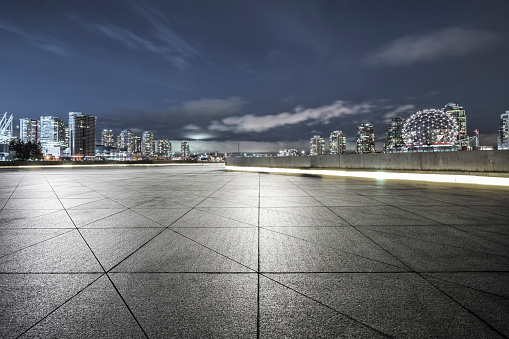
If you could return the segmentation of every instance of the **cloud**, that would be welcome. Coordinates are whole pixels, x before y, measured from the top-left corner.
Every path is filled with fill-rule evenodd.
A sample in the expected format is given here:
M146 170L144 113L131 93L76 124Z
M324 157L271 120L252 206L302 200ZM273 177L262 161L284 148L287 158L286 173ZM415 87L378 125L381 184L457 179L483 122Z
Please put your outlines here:
M156 9L152 8L147 5L133 4L132 9L137 15L149 24L150 29L135 32L108 21L96 22L90 21L86 21L77 16L69 13L68 17L78 23L87 31L92 32L99 33L110 39L121 43L128 48L137 51L146 51L160 55L171 61L176 68L181 69L185 69L190 59L200 56L198 51L188 42L177 33L166 20L163 14Z
M53 37L47 36L40 32L36 33L31 32L27 30L11 24L6 22L0 21L0 29L4 30L17 35L26 39L30 41L33 45L50 52L63 56L69 56L68 46L61 41Z
M425 35L407 35L392 42L388 45L380 50L364 58L364 63L369 66L388 66L407 65L419 62L431 61L446 57L461 57L469 54L492 46L503 39L497 34L488 30L478 29L467 29L459 27L453 27L432 32Z
M180 106L172 107L173 110L177 110L183 114L194 116L205 116L212 119L240 113L242 107L246 105L247 101L239 97L231 97L224 99L211 99L203 98L201 99L183 102Z
M321 123L326 125L331 119L349 115L354 115L369 112L372 105L368 103L364 103L356 105L352 105L344 101L339 100L330 105L326 105L316 108L309 108L297 107L293 113L287 112L272 115L258 116L252 114L248 114L241 116L232 116L213 121L209 124L208 129L212 131L218 131L238 133L247 133L251 132L260 133L275 128L303 123L310 125Z
M391 111L385 114L384 113L384 118L388 119L393 118L399 116L403 113L407 113L408 115L409 111L411 111L415 112L416 110L416 106L412 104L409 104L405 105L400 105L395 107L391 106Z

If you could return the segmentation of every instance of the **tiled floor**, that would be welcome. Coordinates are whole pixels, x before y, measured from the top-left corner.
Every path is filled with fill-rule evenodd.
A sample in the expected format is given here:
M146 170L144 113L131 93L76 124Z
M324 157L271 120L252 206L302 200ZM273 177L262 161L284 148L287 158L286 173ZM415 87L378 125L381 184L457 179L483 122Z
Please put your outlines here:
M274 175L224 171L223 165L206 166L86 168L16 170L0 169L0 338L7 338L205 338L233 337L238 338L372 338L384 337L407 338L509 338L509 189L493 187L359 179Z

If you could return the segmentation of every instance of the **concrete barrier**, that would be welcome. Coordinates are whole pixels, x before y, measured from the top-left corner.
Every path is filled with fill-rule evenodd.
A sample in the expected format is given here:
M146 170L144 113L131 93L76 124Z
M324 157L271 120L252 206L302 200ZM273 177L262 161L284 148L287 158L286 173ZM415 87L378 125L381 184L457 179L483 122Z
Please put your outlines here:
M462 174L504 176L509 176L509 151L454 151L452 152L393 153L355 154L311 156L285 157L267 157L252 158L244 157L226 158L226 165L237 166L293 168L305 168L351 170L385 171Z

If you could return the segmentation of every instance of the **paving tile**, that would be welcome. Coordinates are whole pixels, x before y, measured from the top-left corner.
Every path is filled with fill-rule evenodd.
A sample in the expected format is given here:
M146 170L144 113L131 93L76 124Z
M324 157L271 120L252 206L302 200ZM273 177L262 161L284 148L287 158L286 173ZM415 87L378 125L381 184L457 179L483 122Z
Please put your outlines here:
M224 207L213 208L197 207L196 210L204 212L244 223L255 226L257 226L258 222L258 208L243 207L239 208L230 208Z
M297 208L264 208L260 209L260 226L344 226L349 225L345 221L326 207L301 207Z
M69 231L66 229L0 229L0 257L38 243Z
M260 197L260 207L271 207L269 208L276 207L300 207L298 206L307 207L311 207L315 206L320 207L324 205L317 200L312 197L308 196L285 196L281 195L276 197L268 197L264 196Z
M104 229L84 229L79 230L99 261L106 271L110 270L111 268L119 263L156 235L161 232L161 229L155 228Z
M191 210L191 208L182 208L160 209L151 209L145 208L141 209L136 207L132 209L132 210L157 223L165 227L172 225L173 223Z
M509 266L509 256L496 255L464 248L460 248L417 239L399 236L382 232L359 228L359 230L405 264L418 272L441 271L506 271Z
M100 219L91 223L82 226L82 228L127 228L131 227L144 228L161 228L165 226L159 224L136 212L131 210L124 210L114 214Z
M416 274L406 273L344 273L342 274L270 274L269 277L354 319L392 337L411 338L431 337L452 338L503 338L492 329Z
M238 196L230 195L232 196L216 197L210 197L204 200L196 206L199 208L202 207L236 207L240 208L247 207L259 207L259 197L257 196L247 197L249 196Z
M348 317L333 309L263 276L260 279L260 338L387 338L387 336L362 323Z
M30 327L34 325L56 309L100 276L99 274L0 274L0 289L1 293L0 304L0 325L0 337L5 339L12 338L16 338Z
M18 210L35 209L50 209L48 210L62 209L63 207L58 199L38 199L34 198L20 199L11 199L5 204L4 209L14 209Z
M97 202L102 201L106 203L108 203L106 201L107 199L101 196L102 197L88 198L60 198L60 201L62 205L63 205L65 209L76 209L74 208L79 207L82 205L86 205L93 202Z
M368 225L433 225L438 222L412 212L408 212L399 208L391 206L366 206L364 207L330 207L331 210L350 224L355 226Z
M122 205L109 199L103 199L101 200L97 200L83 204L80 204L74 207L68 208L71 209L122 209L126 207Z
M74 272L85 273L102 271L94 256L76 229L61 235L48 240L26 248L0 258L0 272L19 273L45 273L60 272L65 273Z
M44 191L32 190L17 190L12 193L12 196L9 197L11 198L16 199L28 199L26 198L33 199L57 199L57 197L53 190Z
M0 213L0 228L70 228L74 229L75 227L65 210L2 210Z
M317 246L325 247L347 253L388 264L404 269L407 267L376 244L353 227L271 227L266 229L272 232L279 233L298 239L306 241Z
M430 276L462 286L494 295L503 297L509 300L509 272L459 272L445 273L439 272L422 274L428 278Z
M255 228L172 228L177 232L231 259L254 270L258 270L258 230Z
M283 234L261 229L260 234L260 271L265 272L377 272L399 272L409 270L399 266L388 264L377 259L373 259L343 251L324 246L320 246L314 243Z
M323 194L314 198L318 201L325 206L356 206L361 207L373 205L377 205L382 206L386 205L386 203L373 198L357 195L338 195L333 193L331 194Z
M253 215L253 209L248 208L244 209L238 209L232 208L233 211L230 213L226 212L222 213L223 209L194 209L172 224L171 227L246 227L257 227L257 214ZM246 212L245 216L240 215L238 210L242 210Z
M96 281L24 334L21 338L141 338L145 337L141 329L106 276L103 276Z
M125 209L72 209L70 210L66 210L75 225L78 227L84 226L118 213L122 212L127 210Z
M257 274L124 274L111 274L112 279L147 333L149 337L166 338L172 337L181 338L256 338L257 326L256 322L257 306Z
M418 206L429 205L448 205L454 209L455 205L445 203L434 198L417 196L405 194L399 195L394 195L384 195L372 196L373 199L388 204L395 206L405 206L414 205Z
M494 241L488 240L468 231L455 228L443 225L437 226L359 226L358 229L363 230L370 230L394 235L397 237L407 237L412 239L450 246L505 256L509 257L509 246L502 245Z
M165 230L113 269L113 272L253 272L249 268L186 237L170 230Z
M509 299L506 297L499 296L449 282L439 278L425 275L425 278L442 291L475 315L490 325L502 335L508 338L509 334L509 325L507 319L509 319ZM505 283L509 283L508 279Z
M125 207L130 208L134 208L138 206L149 202L155 199L154 197L140 196L142 197L132 196L128 198L117 198L115 197L110 199L120 204Z
M422 215L442 223L454 225L488 224L509 224L509 217L505 217L487 212L484 212L467 207L457 206L452 210L449 205L439 205L435 206L422 206L418 207L412 206L400 206L404 209L416 214Z

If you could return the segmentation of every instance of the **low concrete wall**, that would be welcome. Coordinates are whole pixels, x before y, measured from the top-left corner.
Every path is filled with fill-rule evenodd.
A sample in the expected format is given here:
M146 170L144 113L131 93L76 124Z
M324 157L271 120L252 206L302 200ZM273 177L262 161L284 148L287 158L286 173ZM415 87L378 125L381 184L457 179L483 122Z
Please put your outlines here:
M457 151L453 152L400 153L351 154L314 156L253 158L239 157L226 159L226 164L234 166L252 166L261 167L335 169L346 170L379 170L405 172L446 173L509 176L509 151Z

